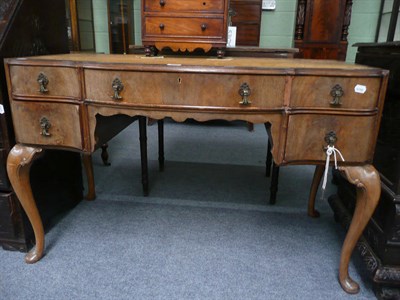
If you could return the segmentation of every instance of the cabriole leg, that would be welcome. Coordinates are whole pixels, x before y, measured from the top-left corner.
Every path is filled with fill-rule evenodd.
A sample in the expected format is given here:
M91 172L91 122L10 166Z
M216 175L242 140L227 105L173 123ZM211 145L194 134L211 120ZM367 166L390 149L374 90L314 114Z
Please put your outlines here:
M42 221L37 208L35 200L33 196L30 181L30 168L33 162L42 152L41 148L28 147L17 144L13 147L8 156L7 161L7 170L10 181L17 196L33 228L36 244L25 257L26 263L35 263L42 258L44 250L44 231Z
M346 175L348 181L356 186L357 190L356 205L352 220L349 227L346 237L343 244L340 261L339 272L339 281L342 287L347 293L354 294L359 292L359 285L348 275L348 267L351 255L355 247L358 240L370 219L377 205L380 198L381 186L379 174L375 168L371 165L364 165L366 166L342 167L338 168Z

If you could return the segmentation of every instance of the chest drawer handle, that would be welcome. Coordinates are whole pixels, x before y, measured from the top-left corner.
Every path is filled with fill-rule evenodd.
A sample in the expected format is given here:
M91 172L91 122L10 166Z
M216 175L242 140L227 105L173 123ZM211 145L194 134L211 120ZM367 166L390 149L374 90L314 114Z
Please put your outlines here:
M160 0L159 4L161 5L159 6L163 6L161 7L165 6L166 3L165 0Z
M247 98L250 96L251 92L251 90L248 84L247 83L243 83L240 87L239 91L239 95L242 96L242 101L239 102L239 104L243 105L247 105L251 104L251 101Z
M339 84L336 84L332 89L330 93L330 94L333 98L333 100L329 103L333 106L339 106L342 104L341 99L341 98L344 94L344 92L342 88Z
M166 26L162 23L161 24L160 22L159 27L162 31L165 27Z
M52 135L48 132L49 128L50 130L51 124L47 118L46 117L42 117L40 120L41 133L40 134L45 137L48 137Z
M122 98L123 97L118 94L123 90L124 87L121 80L119 78L115 78L112 83L112 88L114 91L114 95L110 97L115 100L121 100Z
M48 92L47 88L46 88L49 82L49 81L47 77L44 73L40 72L38 76L37 81L39 84L39 92L43 94Z
M201 30L204 31L207 29L207 24L203 23L202 25L201 23Z

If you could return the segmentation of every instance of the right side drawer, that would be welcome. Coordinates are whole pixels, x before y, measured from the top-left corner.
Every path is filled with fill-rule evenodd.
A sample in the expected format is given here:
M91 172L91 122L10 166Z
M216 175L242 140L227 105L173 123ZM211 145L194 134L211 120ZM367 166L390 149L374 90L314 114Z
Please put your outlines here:
M334 133L337 138L335 146L342 154L347 163L364 163L373 159L373 146L376 142L377 120L377 114L363 116L323 114L292 114L289 117L286 147L285 148L285 162L302 162L306 161L315 162L317 161L322 162L326 160L326 153L324 148L327 144L325 138L330 132ZM339 155L337 161L341 161Z
M372 110L376 108L379 96L381 82L381 78L377 77L358 77L354 78L336 77L306 76L296 76L293 80L290 104L290 108L328 108L353 109ZM339 97L340 104L334 105L334 93L337 95L343 94Z

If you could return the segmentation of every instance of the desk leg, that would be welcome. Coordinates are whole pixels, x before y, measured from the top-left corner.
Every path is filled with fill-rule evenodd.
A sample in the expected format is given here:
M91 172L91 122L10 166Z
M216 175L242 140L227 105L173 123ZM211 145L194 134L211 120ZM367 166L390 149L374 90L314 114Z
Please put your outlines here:
M339 270L339 281L343 289L348 293L354 294L359 292L359 285L348 275L348 267L351 255L355 247L358 240L370 219L377 205L380 198L381 188L380 178L376 169L371 165L364 165L366 166L342 167L338 168L346 175L348 181L352 184L356 185L357 189L356 205L354 214L344 241L341 254Z
M18 144L13 147L8 156L7 161L7 170L10 181L17 196L33 228L36 244L25 257L26 263L35 263L42 258L44 249L44 231L42 221L37 208L30 184L30 168L34 160L41 154L42 150L41 148L36 148L24 146Z
M86 196L85 197L86 200L94 200L96 197L95 191L94 174L93 167L92 158L91 154L82 154L82 159L88 183L88 192Z
M311 188L308 205L308 216L315 218L319 218L320 214L316 209L315 211L315 201L319 186L320 183L324 172L324 165L317 165L314 174L312 183Z
M144 196L148 196L148 169L147 148L147 136L146 121L146 117L140 116L139 119L139 133L140 147L141 157L142 179L143 192Z
M158 157L159 163L159 169L160 171L164 171L164 164L165 160L164 155L164 119L163 121L162 119L157 121L158 123L158 135L159 153L159 159Z

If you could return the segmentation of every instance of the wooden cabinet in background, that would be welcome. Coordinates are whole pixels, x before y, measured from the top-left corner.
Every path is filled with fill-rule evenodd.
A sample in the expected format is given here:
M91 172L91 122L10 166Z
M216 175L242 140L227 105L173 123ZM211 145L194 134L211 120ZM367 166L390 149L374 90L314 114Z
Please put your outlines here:
M187 0L183 1L175 0L142 0L141 12L142 20L142 42L146 49L146 55L152 55L157 51L167 47L175 51L193 51L198 48L202 49L206 52L213 48L219 48L218 56L223 57L227 39L228 0Z
M297 57L302 58L324 59L345 60L348 46L347 38L351 15L352 0L339 0L335 1L317 0L298 0L295 34L295 48L299 48L299 53Z
M236 46L259 46L261 20L262 4L262 0L231 0L230 2L229 13L232 26L237 26Z

